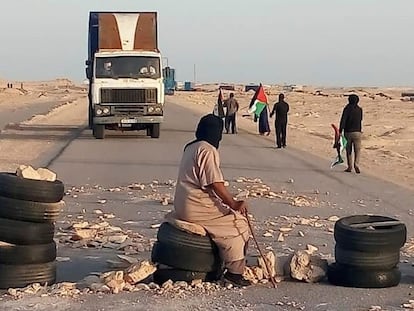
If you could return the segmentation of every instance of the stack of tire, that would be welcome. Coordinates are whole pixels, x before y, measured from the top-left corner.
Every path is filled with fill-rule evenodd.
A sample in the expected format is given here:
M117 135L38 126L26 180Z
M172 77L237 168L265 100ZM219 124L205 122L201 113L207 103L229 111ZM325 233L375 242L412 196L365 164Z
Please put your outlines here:
M56 245L54 241L54 222L64 206L62 199L64 194L64 185L59 179L54 182L21 178L11 173L0 173L0 285L1 289L24 287L32 283L53 284L56 278Z
M163 222L160 227L157 234L157 241L154 245L152 251L152 262L157 264L157 269L153 276L154 282L161 284L169 280L190 282L196 279L200 279L204 281L215 281L221 276L222 268L222 262L219 255L217 247L209 236L202 236L194 234L181 230L166 222Z
M341 218L335 224L334 231L334 235L336 243L335 248L335 258L336 262L328 266L328 278L329 282L335 285L348 287L367 288L383 288L397 286L401 279L401 274L398 268L400 257L400 248L406 243L406 226L397 220L389 217L370 215L358 215Z

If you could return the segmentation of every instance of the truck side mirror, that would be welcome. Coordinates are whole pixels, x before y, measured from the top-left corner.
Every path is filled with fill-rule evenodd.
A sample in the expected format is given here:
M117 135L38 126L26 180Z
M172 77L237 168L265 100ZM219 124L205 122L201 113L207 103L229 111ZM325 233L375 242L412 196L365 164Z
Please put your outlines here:
M92 63L91 62L90 60L86 60L85 63L86 66L88 66Z
M86 76L89 80L90 79L92 78L91 73L91 69L92 68L88 67L86 69L85 67Z

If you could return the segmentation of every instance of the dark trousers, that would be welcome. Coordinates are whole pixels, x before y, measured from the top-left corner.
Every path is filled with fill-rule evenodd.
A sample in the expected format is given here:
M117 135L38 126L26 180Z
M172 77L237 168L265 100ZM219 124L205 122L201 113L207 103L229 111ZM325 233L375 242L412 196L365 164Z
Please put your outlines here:
M225 117L225 125L226 133L230 133L229 132L231 126L232 135L233 134L237 133L236 128L236 114L232 114L234 115L229 115Z
M280 121L276 122L275 123L276 137L276 141L277 147L285 147L286 145L286 134L287 122L282 121L278 122Z

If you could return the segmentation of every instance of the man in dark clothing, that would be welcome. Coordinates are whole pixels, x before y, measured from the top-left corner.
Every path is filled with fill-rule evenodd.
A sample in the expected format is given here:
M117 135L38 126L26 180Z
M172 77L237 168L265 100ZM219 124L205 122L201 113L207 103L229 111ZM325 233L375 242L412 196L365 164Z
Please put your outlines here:
M361 145L363 112L361 107L358 106L359 98L357 95L353 94L348 97L348 103L343 110L340 122L340 127L339 129L340 133L344 132L345 137L347 140L346 152L347 156L347 162L348 168L344 171L349 172L353 171L352 170L352 150L354 149L355 158L354 163L354 168L356 173L359 174L360 172L359 164Z
M286 135L287 123L288 117L287 117L289 110L289 104L284 101L284 94L279 94L279 102L275 103L270 115L271 118L276 113L275 122L276 136L276 140L277 148L285 148L286 146Z
M237 133L236 126L236 115L239 108L239 105L237 101L234 97L234 93L230 93L230 97L226 100L225 101L223 106L226 107L226 111L225 122L226 133L228 134L231 126L232 135Z

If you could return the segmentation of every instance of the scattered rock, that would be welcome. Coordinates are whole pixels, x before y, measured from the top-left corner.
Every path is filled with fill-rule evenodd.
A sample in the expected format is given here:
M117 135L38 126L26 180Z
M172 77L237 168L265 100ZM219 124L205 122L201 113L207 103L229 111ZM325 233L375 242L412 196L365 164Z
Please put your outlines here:
M156 271L157 268L154 265L147 261L141 261L143 262L134 264L126 270L125 275L125 279L128 283L132 284L136 284L141 281L145 279Z
M290 273L292 278L310 283L314 283L319 281L323 279L326 275L328 265L326 260L322 259L317 256L311 255L306 251L297 251L293 256L289 266L290 268Z

